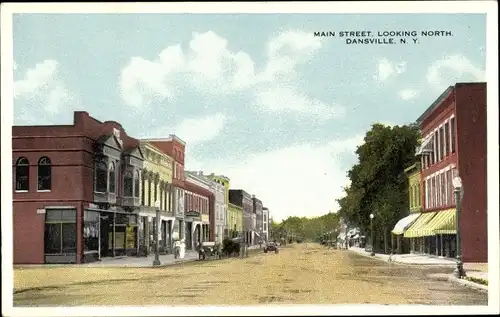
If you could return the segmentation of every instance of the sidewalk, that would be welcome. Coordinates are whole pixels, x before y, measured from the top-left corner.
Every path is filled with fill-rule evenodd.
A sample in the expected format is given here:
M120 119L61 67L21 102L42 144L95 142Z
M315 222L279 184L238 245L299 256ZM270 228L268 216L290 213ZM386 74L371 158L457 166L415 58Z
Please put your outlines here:
M396 254L392 256L392 262L394 263L410 265L419 265L442 266L449 267L451 268L456 266L456 261L452 259L441 258L416 254ZM488 283L488 270L487 263L464 263L464 269L467 277L484 280ZM441 279L445 279L462 284L469 287L487 291L489 286L464 279L459 279L452 274L436 274L430 277ZM364 248L350 247L349 250L356 253L367 257L375 258L382 261L389 262L389 255L376 253L373 257L371 256L370 252L365 251Z
M153 263L155 256L153 254L146 257L127 257L105 258L100 261L96 262L81 264L78 266L89 267L153 267ZM159 257L161 265L159 266L166 266L178 263L193 261L198 259L198 253L193 251L186 251L184 259L175 259L173 254L161 255Z

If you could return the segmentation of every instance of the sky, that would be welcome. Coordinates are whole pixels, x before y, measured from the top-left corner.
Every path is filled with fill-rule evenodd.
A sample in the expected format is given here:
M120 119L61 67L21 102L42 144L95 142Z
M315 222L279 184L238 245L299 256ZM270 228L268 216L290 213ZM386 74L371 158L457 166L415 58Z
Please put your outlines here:
M317 216L338 209L337 199L343 196L343 187L349 184L346 172L356 161L355 150L372 124L376 122L392 125L413 123L447 87L457 82L485 80L486 16L481 14L228 14L15 14L13 18L14 84L14 125L72 124L74 110L83 110L101 121L113 120L121 123L127 133L134 137L164 137L174 133L186 142L186 170L197 170L229 176L232 188L241 188L259 197L277 221L290 216ZM406 37L407 44L399 43L400 36L394 36L396 44L347 44L340 31L371 31L375 40L379 31L416 31L419 35ZM450 31L452 36L422 36L421 31ZM337 32L333 37L315 37L314 32Z

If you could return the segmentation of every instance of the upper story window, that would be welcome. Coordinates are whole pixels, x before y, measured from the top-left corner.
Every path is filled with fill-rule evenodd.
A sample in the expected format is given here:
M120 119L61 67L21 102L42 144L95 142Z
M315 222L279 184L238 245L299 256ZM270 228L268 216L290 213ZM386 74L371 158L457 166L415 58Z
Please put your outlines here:
M455 153L455 119L454 117L450 119L450 141L451 153Z
M116 193L116 170L114 162L113 161L110 165L109 174L109 192L112 193Z
M108 170L106 164L102 161L97 161L95 164L95 192L101 193L105 193L107 192Z
M124 175L123 184L124 188L123 196L126 197L133 197L134 192L133 191L133 183L134 185L133 172L129 169L127 169Z
M51 189L51 162L49 158L47 157L43 157L39 159L38 164L38 190L41 191L50 191Z
M16 183L15 190L18 191L28 191L29 189L29 163L28 159L24 157L20 157L16 162L15 173L15 177Z
M140 194L140 173L138 170L135 172L134 181L134 197L139 198Z

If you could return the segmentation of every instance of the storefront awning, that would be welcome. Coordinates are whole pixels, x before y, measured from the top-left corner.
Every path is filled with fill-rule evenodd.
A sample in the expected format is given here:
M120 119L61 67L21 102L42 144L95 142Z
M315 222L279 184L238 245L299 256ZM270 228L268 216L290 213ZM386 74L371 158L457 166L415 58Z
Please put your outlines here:
M425 231L426 235L447 234L456 234L456 212L455 207L451 209L445 210L437 212L437 215L430 221L426 227L428 227L428 231Z
M420 215L419 213L415 213L407 216L399 220L392 231L392 233L396 235L400 235L404 233L404 232Z
M433 145L434 145L432 136L428 138L422 142L421 146L417 149L416 154L419 155L424 154L428 154L433 152Z
M422 232L422 231L429 222L436 214L436 212L429 212L427 213L421 213L420 215L415 221L408 229L408 230L404 232L404 237L407 238L413 238L420 237L424 236Z

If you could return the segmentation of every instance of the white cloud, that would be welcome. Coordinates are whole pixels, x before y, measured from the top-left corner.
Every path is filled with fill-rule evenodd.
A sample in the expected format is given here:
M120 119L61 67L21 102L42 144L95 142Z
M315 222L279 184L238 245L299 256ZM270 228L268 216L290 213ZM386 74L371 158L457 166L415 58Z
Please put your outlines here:
M218 114L203 117L189 118L184 119L180 124L173 129L173 133L180 137L183 140L190 146L211 140L218 136L222 131L227 121L227 119L225 115L221 113L216 113Z
M363 134L348 139L329 142L320 145L308 144L297 145L255 155L241 161L231 163L214 161L202 163L194 159L187 164L189 169L202 169L208 172L222 173L231 178L231 188L242 188L261 199L265 206L269 207L275 219L280 220L290 216L318 216L327 212L336 210L338 206L335 200L343 196L342 187L348 183L346 171L339 167L339 155L343 153L352 153L363 140Z
M419 92L415 89L404 89L400 91L399 92L398 94L400 98L407 101L408 100L414 99L418 94Z
M439 91L444 89L448 86L461 81L485 81L485 71L474 64L464 56L460 54L454 54L452 55L446 56L436 61L429 66L427 73L427 80L429 84Z
M332 104L328 105L318 100L312 99L296 90L291 87L281 86L277 87L273 87L257 90L255 94L255 101L256 105L265 111L281 113L279 112L292 112L299 113L303 115L312 115L320 119L327 119L345 114L345 109L338 105Z
M252 57L244 52L233 52L228 47L228 41L211 31L203 33L194 33L187 50L183 52L179 44L170 46L160 53L157 59L151 62L140 57L133 57L129 63L122 71L120 79L120 90L125 103L137 109L143 109L148 102L156 98L163 99L173 97L181 86L187 89L194 87L201 93L216 95L229 94L243 90L253 94L258 101L256 105L262 106L264 101L270 101L264 108L269 109L277 109L278 104L262 91L262 87L276 87L284 83L289 84L294 80L297 65L308 61L321 46L321 40L310 33L299 31L291 31L285 32L269 41L267 47L268 58L262 71L257 71ZM288 90L280 88L273 88L281 91L292 106L279 107L283 110L299 111L311 114L323 115L323 111L330 112L329 108L322 103L306 96L302 93L296 92L292 95ZM298 100L289 100L297 96Z
M35 67L27 70L23 78L14 82L14 98L18 100L29 100L23 108L19 110L19 115L16 114L16 118L22 121L23 124L32 123L37 119L33 113L41 110L45 113L48 113L53 115L59 113L64 107L69 106L71 102L75 103L75 98L69 91L58 77L58 71L59 65L57 61L53 60L46 60L35 65Z
M403 73L406 71L406 62L403 61L398 63L392 62L385 58L384 58L380 60L379 59L377 66L377 72L374 76L374 79L378 81L385 81L391 77L394 77Z

